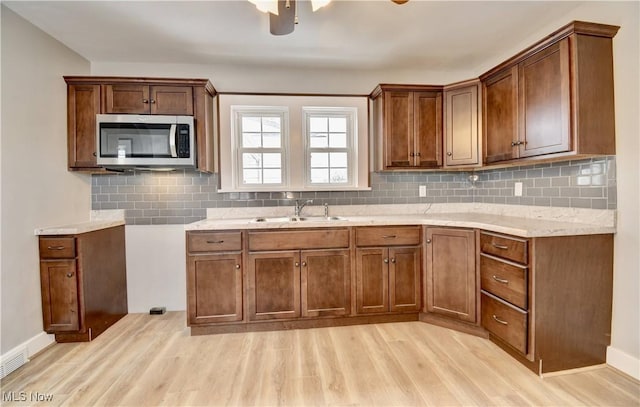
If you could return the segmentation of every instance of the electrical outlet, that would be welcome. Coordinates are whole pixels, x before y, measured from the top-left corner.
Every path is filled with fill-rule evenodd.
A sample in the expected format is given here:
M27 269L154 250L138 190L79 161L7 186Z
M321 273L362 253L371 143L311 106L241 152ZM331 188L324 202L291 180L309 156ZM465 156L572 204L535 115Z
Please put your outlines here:
M514 187L514 196L522 196L523 192L523 183L521 182L515 182Z
M419 197L426 197L427 195L426 190L426 186L424 185L420 185L419 188Z

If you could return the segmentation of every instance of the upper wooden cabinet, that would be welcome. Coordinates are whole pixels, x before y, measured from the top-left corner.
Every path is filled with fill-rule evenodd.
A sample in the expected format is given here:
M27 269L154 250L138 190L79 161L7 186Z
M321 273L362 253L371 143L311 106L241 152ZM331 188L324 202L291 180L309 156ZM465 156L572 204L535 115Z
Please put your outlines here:
M197 170L204 172L214 172L214 117L213 108L216 91L207 79L130 78L118 77L89 77L64 76L68 88L68 168L72 171L85 171L98 172L103 170L96 164L96 114L103 113L120 114L194 115L197 157Z
M574 21L541 41L481 76L483 89L484 163L488 164L518 159L543 156L549 158L576 155L600 155L615 154L615 130L614 123L612 39L619 27Z
M192 87L188 86L155 86L139 85L116 84L112 85L105 85L106 93L106 98L105 113L130 113L147 114L170 115L193 115L193 96Z
M442 162L442 87L438 86L410 85L388 85L384 84L378 86L371 94L374 119L373 129L375 133L377 154L376 165L376 170L403 170L415 168L436 168L441 166Z
M480 143L481 116L479 99L480 93L480 83L478 79L448 86L444 88L444 161L445 167L466 166L481 166Z

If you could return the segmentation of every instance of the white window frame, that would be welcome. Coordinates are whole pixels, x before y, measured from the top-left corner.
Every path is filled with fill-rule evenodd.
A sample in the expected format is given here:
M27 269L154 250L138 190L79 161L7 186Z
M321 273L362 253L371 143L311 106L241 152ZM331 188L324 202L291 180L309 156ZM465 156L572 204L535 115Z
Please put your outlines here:
M290 183L289 170L289 109L285 106L231 106L231 134L232 148L233 184L237 190L243 190L252 191L263 190L270 191L275 188L280 189L288 187ZM242 147L242 117L251 115L258 116L279 116L281 121L281 148L246 148ZM281 183L244 184L243 179L242 156L246 152L257 152L264 153L277 152L281 154Z
M302 133L304 150L304 188L318 190L333 190L337 188L352 188L356 185L357 179L357 170L358 166L357 161L357 108L353 107L305 107L302 107L302 115L303 129ZM348 179L346 183L311 183L311 152L347 152L347 175ZM346 136L346 148L331 148L333 147L319 148L310 146L310 129L309 125L311 117L346 117L347 121Z

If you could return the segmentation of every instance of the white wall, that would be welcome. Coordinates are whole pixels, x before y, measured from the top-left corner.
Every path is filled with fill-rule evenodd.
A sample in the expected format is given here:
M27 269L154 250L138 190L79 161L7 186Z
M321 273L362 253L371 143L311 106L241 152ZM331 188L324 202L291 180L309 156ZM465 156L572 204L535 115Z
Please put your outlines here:
M618 232L615 238L614 300L612 343L608 357L609 363L640 379L640 254L639 173L640 152L638 141L640 134L638 119L640 91L638 81L639 65L639 4L635 2L588 2L565 15L534 22L540 28L513 48L477 67L462 67L458 72L431 72L408 69L404 71L385 72L377 71L329 71L270 69L245 66L241 67L196 65L93 63L91 71L95 75L181 76L210 78L218 90L223 91L351 93L368 94L377 83L420 83L445 84L477 76L571 21L582 20L613 24L623 26L614 41L618 200ZM131 242L132 247L138 247L138 243Z
M62 75L89 74L90 63L5 7L1 6L1 53L2 113L1 128L2 141L1 160L1 248L3 255L1 259L1 337L0 351L3 355L9 350L43 333L41 309L37 238L34 234L34 228L88 220L90 208L90 176L67 172L66 125L66 86Z

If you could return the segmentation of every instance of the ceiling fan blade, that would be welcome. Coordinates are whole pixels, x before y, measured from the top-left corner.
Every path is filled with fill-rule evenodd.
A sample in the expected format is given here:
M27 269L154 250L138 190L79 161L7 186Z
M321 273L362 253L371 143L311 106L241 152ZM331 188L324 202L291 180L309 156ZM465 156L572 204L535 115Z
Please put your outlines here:
M295 20L296 0L278 0L278 15L269 14L270 24L270 32L274 35L284 35L292 33L295 27ZM286 7L287 3L290 4L288 8Z

